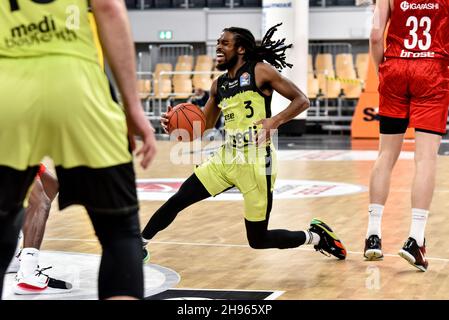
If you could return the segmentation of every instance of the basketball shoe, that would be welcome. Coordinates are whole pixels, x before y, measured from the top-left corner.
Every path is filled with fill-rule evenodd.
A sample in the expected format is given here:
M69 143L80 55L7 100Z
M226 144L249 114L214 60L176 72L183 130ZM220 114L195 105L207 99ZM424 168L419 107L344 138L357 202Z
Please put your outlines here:
M373 261L378 260L382 260L383 258L381 239L376 235L371 235L365 241L364 257L368 260Z
M143 263L147 263L150 259L150 253L148 249L147 250L147 246L149 242L149 241L143 238L142 237L143 253Z
M425 239L422 247L419 247L415 239L410 237L405 242L403 247L398 254L412 265L420 270L424 272L426 271L428 266L428 262L425 257L426 250L425 247Z
M313 246L316 250L328 256L332 255L342 260L346 258L346 250L343 244L333 232L331 228L319 219L314 218L311 222L310 226L309 231L316 233L320 236L320 240L318 245Z
M62 280L58 280L50 277L42 272L49 269L53 267L46 267L48 268L37 269L32 274L25 276L19 271L16 276L16 281L13 288L13 293L20 295L54 294L67 293L72 291L72 284Z

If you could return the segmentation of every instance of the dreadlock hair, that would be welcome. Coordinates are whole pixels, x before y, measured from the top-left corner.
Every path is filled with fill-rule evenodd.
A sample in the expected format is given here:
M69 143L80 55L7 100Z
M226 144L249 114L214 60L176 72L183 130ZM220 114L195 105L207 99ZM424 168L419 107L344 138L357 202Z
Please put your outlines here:
M282 23L279 23L268 30L264 37L260 46L257 45L255 38L249 30L242 28L234 27L226 28L222 31L233 33L236 46L245 48L245 52L244 59L247 61L254 61L261 62L266 61L280 71L286 67L292 68L294 66L286 62L286 58L285 51L293 46L291 45L293 44L285 45L285 39L273 41L272 37Z

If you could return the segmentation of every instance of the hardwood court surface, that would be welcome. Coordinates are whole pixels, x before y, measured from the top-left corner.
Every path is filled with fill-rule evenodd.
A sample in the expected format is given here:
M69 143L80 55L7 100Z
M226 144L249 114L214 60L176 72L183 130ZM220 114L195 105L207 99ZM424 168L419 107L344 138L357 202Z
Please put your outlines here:
M362 257L367 220L368 191L342 196L287 200L274 200L269 228L276 229L305 230L313 217L319 217L329 224L345 244L349 252L345 261L328 258L315 251L311 246L303 246L298 249L282 250L275 249L256 251L247 245L243 217L243 203L234 201L206 201L196 204L182 212L171 226L157 235L150 245L152 263L168 267L179 273L181 278L178 288L258 290L275 290L286 291L278 299L449 299L449 293L449 197L449 158L441 155L438 160L438 173L435 193L426 231L429 270L425 273L419 272L396 254L408 236L411 218L410 207L410 187L413 170L413 160L399 160L392 176L391 192L383 217L383 237L384 262L365 262ZM86 215L80 207L72 207L60 213L55 205L51 213L42 249L100 254L100 249ZM278 179L316 180L347 183L368 186L369 176L373 161L290 161L279 161ZM169 160L170 142L158 142L159 150L157 158L149 170L143 171L136 165L138 178L186 178L192 173L193 165L172 165ZM163 201L141 201L141 214L142 228L157 208L162 205ZM354 141L353 150L377 149L377 141ZM404 149L413 150L413 144L407 144Z

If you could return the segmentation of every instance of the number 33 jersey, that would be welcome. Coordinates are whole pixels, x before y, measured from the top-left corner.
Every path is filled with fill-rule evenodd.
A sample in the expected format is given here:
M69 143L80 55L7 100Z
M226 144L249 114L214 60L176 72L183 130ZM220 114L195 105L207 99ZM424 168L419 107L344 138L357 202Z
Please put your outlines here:
M390 58L404 58L413 59L428 58L449 60L449 0L394 0L394 7L391 14L390 25L388 31L385 57Z
M0 57L15 58L44 56L49 55L70 55L97 63L98 59L97 52L88 19L88 0L0 0Z

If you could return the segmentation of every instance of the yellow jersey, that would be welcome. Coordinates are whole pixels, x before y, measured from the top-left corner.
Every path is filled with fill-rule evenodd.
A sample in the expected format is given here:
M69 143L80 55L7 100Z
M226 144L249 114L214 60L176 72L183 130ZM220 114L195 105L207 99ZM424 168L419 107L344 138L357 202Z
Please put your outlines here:
M0 58L18 58L35 57L51 55L65 55L77 57L97 63L99 60L94 38L89 19L88 0L1 0L0 5L0 54Z

